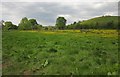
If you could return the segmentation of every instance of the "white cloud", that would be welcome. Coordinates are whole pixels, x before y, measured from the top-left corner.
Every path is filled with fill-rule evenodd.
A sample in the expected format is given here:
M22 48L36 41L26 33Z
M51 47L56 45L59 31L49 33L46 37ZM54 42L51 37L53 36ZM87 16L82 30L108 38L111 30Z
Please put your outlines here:
M101 8L103 4L99 3L93 5L95 9Z
M2 0L2 2L118 2L120 0Z
M118 14L117 12L105 12L104 16L105 15L112 15L110 16Z
M66 15L57 15L58 18L59 16L67 18L67 19L71 17L71 15L70 15L64 14Z
M2 17L2 4L0 2L0 21Z
M7 21L11 21L15 24L18 24L20 22L21 18L25 17L25 16L29 18L35 18L40 24L47 25L54 25L57 17L60 16L64 16L67 20L67 22L68 24L73 22L76 21L88 19L98 16L100 16L108 14L113 15L117 15L118 10L117 3L118 2L78 2L80 3L74 2L3 2L2 4L2 8L3 20Z

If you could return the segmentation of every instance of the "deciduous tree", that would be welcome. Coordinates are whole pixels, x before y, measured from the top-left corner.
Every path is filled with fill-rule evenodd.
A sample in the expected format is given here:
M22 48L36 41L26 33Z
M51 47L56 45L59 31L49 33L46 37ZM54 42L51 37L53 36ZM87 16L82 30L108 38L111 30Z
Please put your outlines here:
M56 21L56 27L59 29L65 29L66 23L67 20L63 17L58 17Z

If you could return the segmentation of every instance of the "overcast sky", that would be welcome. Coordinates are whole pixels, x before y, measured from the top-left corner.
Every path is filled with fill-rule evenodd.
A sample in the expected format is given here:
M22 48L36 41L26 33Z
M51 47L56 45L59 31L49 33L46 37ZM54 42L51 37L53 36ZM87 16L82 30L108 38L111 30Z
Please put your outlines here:
M3 1L2 2L2 10L1 9L0 11L2 11L2 20L1 18L0 20L11 21L15 24L17 25L23 17L31 18L35 18L39 24L46 25L54 25L58 16L64 16L67 20L67 24L73 23L75 21L84 20L100 16L105 15L112 15L117 16L118 14L118 0L112 0L112 3L110 0L102 1L104 2L99 1L97 2L93 1L89 2L83 2L87 0L85 0L82 2L77 2L77 0L74 2L63 2L65 1L57 2L39 2L34 2L37 1L39 0L35 0L32 2L34 0L29 0L30 2L28 2L28 0L25 3L25 0L17 0L15 3L15 0L12 0L12 3L11 0L5 0Z

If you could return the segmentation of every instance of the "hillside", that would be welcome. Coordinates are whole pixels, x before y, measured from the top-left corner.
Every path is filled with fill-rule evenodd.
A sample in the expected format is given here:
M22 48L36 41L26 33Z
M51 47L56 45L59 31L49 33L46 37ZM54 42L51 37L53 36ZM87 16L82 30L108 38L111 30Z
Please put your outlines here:
M108 26L111 28L117 28L118 22L118 16L101 16L103 17L98 17L87 20L80 23L81 25L93 27L98 26L96 27L100 26L99 27L105 26L109 27Z

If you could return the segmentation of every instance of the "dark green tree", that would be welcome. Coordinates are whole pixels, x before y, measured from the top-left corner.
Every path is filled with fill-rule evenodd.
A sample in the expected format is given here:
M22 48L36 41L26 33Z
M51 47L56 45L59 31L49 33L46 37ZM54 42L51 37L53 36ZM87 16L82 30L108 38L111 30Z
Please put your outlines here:
M58 17L56 21L56 28L63 30L61 29L65 29L66 25L66 21L68 21L63 17Z
M37 19L29 19L29 20L32 24L33 25L37 25L38 24L36 20Z
M41 30L42 30L42 25L38 24L39 25L35 25L34 28L34 29Z
M73 24L69 24L68 26L67 24L67 29L74 29L74 25Z
M114 25L113 21L111 21L107 23L106 28L111 29L113 29Z
M30 19L29 21L32 25L32 29L35 30L33 29L37 29L38 24L36 20L37 19Z
M19 25L18 29L23 30L31 30L32 28L32 23L25 17L23 18L22 19L19 24L18 27Z
M10 30L17 29L17 26L13 24L11 23L13 22L7 21L6 21L4 25L3 30Z
M80 24L81 22L82 21L78 21L75 25L75 29L81 29L82 28Z

